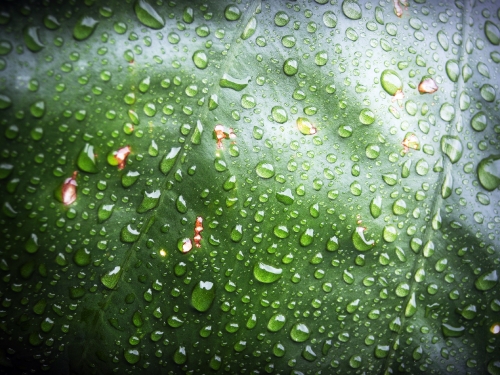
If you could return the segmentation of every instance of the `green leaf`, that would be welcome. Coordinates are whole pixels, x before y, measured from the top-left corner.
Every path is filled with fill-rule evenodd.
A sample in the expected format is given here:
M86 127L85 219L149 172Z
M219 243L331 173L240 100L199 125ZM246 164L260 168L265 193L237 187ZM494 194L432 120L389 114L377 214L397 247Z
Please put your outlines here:
M353 0L227 1L74 0L57 2L7 1L0 12L1 223L0 274L0 373L203 373L350 374L500 373L499 203L500 199L500 103L497 94L500 77L500 7L494 2L387 1L374 3Z

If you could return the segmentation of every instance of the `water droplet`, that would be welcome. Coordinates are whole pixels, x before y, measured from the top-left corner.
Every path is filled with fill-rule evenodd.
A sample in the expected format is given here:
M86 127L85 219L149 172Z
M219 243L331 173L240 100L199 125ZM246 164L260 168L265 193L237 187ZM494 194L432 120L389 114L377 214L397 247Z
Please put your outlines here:
M140 354L138 350L134 348L129 348L124 351L124 357L126 361L130 364L134 364L138 362L140 358Z
M276 225L273 230L273 234L274 233L276 237L283 239L288 237L289 235L289 231L286 225L280 224L281 225Z
M187 205L185 200L183 196L181 195L180 194L176 201L176 206L177 210L181 213L186 213L187 211Z
M25 249L28 253L32 254L37 252L39 248L38 237L35 233L32 233L29 237L25 244Z
M201 142L201 138L203 131L203 126L200 120L198 120L195 128L191 137L191 143L195 145L199 145Z
M362 227L356 227L356 228L353 232L351 237L355 248L360 251L366 251L372 249L375 243L373 239L368 241L365 237L365 232L366 228Z
M91 261L91 255L90 251L86 248L80 248L74 253L73 258L74 262L79 266L83 267L89 265Z
M495 155L491 155L481 160L477 168L477 173L479 181L484 188L489 191L493 191L500 186L500 153Z
M291 76L295 75L298 71L298 62L296 59L292 58L288 58L284 63L283 66L283 70L286 75Z
M10 107L12 103L12 100L7 96L3 94L0 94L0 109L5 109Z
M232 89L236 91L240 91L247 87L249 82L250 82L251 78L250 76L245 77L247 78L239 79L235 78L226 73L225 72L219 82L219 86L223 88L228 88Z
M272 332L277 332L283 328L286 322L286 316L282 314L279 313L274 315L269 319L267 326L267 329Z
M462 75L465 83L472 77L473 73L473 71L469 64L468 65L467 63L463 65L462 71Z
M310 345L306 345L302 352L302 357L308 361L311 362L313 362L317 357L316 353L315 353Z
M138 240L140 233L141 232L134 228L129 224L125 226L121 230L120 234L120 238L123 242L128 243L132 243Z
M371 125L375 120L375 116L373 112L369 109L365 108L360 111L359 118L360 122L365 125Z
M297 126L300 132L305 135L311 135L316 134L317 130L315 126L306 118L302 117L298 117L300 118L297 118Z
M256 170L256 172L258 176L265 179L269 179L275 175L274 166L271 164L264 161L257 163Z
M271 114L274 120L279 123L281 124L286 122L288 119L288 115L285 109L286 108L284 108L280 106L274 106L271 111Z
M290 332L290 336L293 341L298 342L302 342L306 341L309 337L310 335L310 331L306 324L300 323L296 323L292 328Z
M492 85L488 84L483 84L480 90L480 93L483 99L488 102L492 102L495 101L496 95L496 91L494 87Z
M122 175L121 181L123 187L127 188L131 186L137 181L140 176L140 173L137 171L128 171L126 174Z
M455 115L455 109L452 105L448 103L443 103L440 109L440 115L441 119L448 122L454 119Z
M452 82L457 82L460 74L460 71L458 63L456 60L448 60L445 67L447 75Z
M457 136L444 135L441 139L441 149L443 153L447 155L452 163L455 163L459 161L462 155L462 144L460 140Z
M314 238L314 229L311 228L307 228L301 235L299 241L300 245L304 247L308 246L313 242Z
M160 163L160 168L161 172L167 175L173 167L176 161L178 156L181 149L181 147L173 147L165 156Z
M385 225L383 231L383 239L387 242L391 243L395 241L397 239L398 231L397 233L397 228L393 225Z
M154 190L150 192L146 191L143 192L143 199L140 205L137 209L138 214L139 213L144 213L157 207L158 204L161 196L161 192L158 188L158 190Z
M106 288L110 289L114 289L117 285L121 276L122 272L122 271L120 266L116 266L111 270L102 275L100 279L102 283Z
M194 308L200 312L204 312L208 310L212 304L215 298L215 286L213 282L209 281L199 281L194 288L191 295L191 303Z
M335 28L337 24L337 17L335 13L331 11L326 11L323 15L323 22L327 28Z
M381 74L380 80L382 87L389 95L394 96L397 92L402 90L403 85L402 81L400 77L396 71L389 69L385 69Z
M290 18L287 13L283 11L280 11L275 14L274 21L277 26L281 27L285 26L289 23L290 19Z
M485 33L486 38L494 45L500 45L500 31L498 27L492 22L488 20L487 20L484 27Z
M34 118L41 118L45 113L45 107L46 109L45 101L41 100L39 100L31 105L30 108L30 112Z
M402 199L400 198L393 203L392 209L394 214L397 215L402 215L406 214L408 210L406 204L406 202Z
M233 242L240 242L243 236L243 228L241 224L236 224L231 231L230 237Z
M100 22L94 18L90 16L82 16L77 22L74 27L73 32L73 37L78 40L84 40L91 36L98 24Z
M473 116L471 120L471 126L474 130L479 131L483 131L487 126L487 117L484 112L480 111Z
M276 193L276 197L278 201L286 205L290 205L293 204L295 199L292 192L290 188L288 188L284 190L284 191Z
M192 57L192 59L196 67L200 69L205 69L208 65L208 58L204 50L197 50L199 51L195 51Z
M101 204L98 210L98 218L100 223L101 223L107 220L112 215L114 208L115 205L113 204Z
M255 17L253 15L249 20L243 31L241 35L241 39L244 40L248 39L249 38L255 33L257 25L257 21Z
M357 2L356 0L344 0L342 4L342 10L345 16L349 18L349 19L356 20L360 19L362 16L362 12L361 8Z
M283 270L281 268L277 268L262 262L259 262L255 264L253 271L254 277L259 281L263 283L272 283L280 279L282 275Z
M55 30L59 28L60 27L60 23L56 16L52 15L46 15L43 20L45 27L49 29L50 30Z
M410 317L414 315L416 313L417 309L417 305L415 292L413 292L406 306L405 311L405 317Z
M80 152L77 160L77 164L80 169L85 172L92 173L98 173L97 163L96 158L94 152L94 148L92 144L86 143L83 148Z
M463 326L454 326L450 324L444 323L443 322L441 326L444 337L461 337L465 332L465 327Z
M494 270L485 273L480 276L476 280L474 284L477 289L481 291L486 291L491 289L496 286L498 282L498 277L497 272L498 271Z
M448 51L449 46L449 42L448 38L446 34L443 30L439 30L437 34L437 38L439 43L443 49L444 51Z
M23 29L23 33L24 41L29 50L33 52L38 52L42 50L45 46L41 41L38 33L39 29L38 27L32 26L28 26Z
M134 10L137 17L142 24L151 28L155 29L159 29L164 28L165 22L162 16L158 14L158 12L153 7L150 3L145 0L137 0L134 6Z
M224 11L224 15L227 20L230 21L236 21L240 19L241 15L241 10L235 5L227 5Z

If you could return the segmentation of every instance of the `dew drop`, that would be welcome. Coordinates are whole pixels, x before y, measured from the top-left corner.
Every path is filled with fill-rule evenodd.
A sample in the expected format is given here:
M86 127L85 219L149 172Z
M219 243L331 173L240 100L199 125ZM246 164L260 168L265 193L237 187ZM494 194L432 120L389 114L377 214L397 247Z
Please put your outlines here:
M259 177L266 179L268 179L274 176L275 174L274 166L268 162L262 161L257 164L256 168L256 172Z
M79 169L85 172L92 173L98 173L97 163L96 158L94 152L94 147L90 143L86 143L83 148L80 152L77 161L77 165Z
M292 328L290 332L290 336L293 341L298 342L302 342L306 341L309 337L310 335L310 331L307 325L306 325L302 323L296 323Z
M137 17L142 24L153 29L160 29L164 27L165 22L162 16L158 14L158 13L148 1L144 0L137 0L134 6L134 10Z
M402 90L403 85L402 81L400 77L396 71L389 69L385 69L381 74L380 80L382 87L389 95L394 96L398 90Z
M460 140L457 136L444 135L441 139L441 149L443 153L447 155L452 163L455 163L459 161L462 155L462 144Z
M356 0L344 0L342 4L342 10L345 16L349 18L349 19L356 20L360 19L362 17L362 13L361 8L357 2Z
M272 283L280 279L282 275L283 270L280 268L274 267L270 265L266 264L262 262L257 262L254 267L253 270L254 277L259 281L263 283Z
M38 27L33 26L29 26L25 28L24 27L23 33L24 41L29 50L33 52L38 52L42 50L45 46L41 41L38 33L39 29Z
M192 292L191 297L191 303L194 308L200 312L204 312L208 310L212 304L215 298L215 286L213 282L209 281L199 281L195 286Z
M77 22L74 27L73 32L73 37L78 40L84 40L91 36L98 24L100 22L94 18L90 16L82 16Z
M208 58L204 50L197 50L199 51L195 51L192 57L193 62L197 68L201 69L205 69L208 65Z
M484 188L489 191L492 191L496 189L500 186L500 153L495 155L491 155L481 160L477 168L477 173L479 181Z

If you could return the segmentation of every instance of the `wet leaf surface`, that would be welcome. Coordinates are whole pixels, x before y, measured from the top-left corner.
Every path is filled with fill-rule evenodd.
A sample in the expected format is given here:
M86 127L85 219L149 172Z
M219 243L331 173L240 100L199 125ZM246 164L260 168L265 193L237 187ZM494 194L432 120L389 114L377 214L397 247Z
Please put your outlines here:
M0 6L1 215L0 282L0 372L12 374L45 373L99 374L176 373L265 373L288 374L338 373L461 373L500 374L499 205L500 164L499 67L499 6L490 2L379 1L271 1L88 1L59 2L7 2Z

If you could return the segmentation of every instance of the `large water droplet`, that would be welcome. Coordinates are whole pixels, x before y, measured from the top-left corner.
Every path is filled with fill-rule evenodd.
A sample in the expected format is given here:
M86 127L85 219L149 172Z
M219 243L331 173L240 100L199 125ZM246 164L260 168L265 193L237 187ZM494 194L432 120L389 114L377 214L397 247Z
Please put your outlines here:
M94 18L90 16L82 16L77 22L74 27L73 31L73 35L75 39L80 40L84 40L91 36L98 24L100 22Z
M181 149L181 147L173 147L165 156L160 163L160 168L161 172L167 175L170 171L174 165Z
M151 4L145 0L137 0L134 6L134 10L136 15L140 22L149 27L155 29L161 29L165 24L163 17L155 10Z
M193 307L200 312L204 312L208 310L212 304L215 297L215 286L213 282L207 281L199 281L194 288L191 295L191 302Z
M24 41L29 50L33 52L38 52L44 48L45 47L43 43L41 41L38 33L39 29L38 27L33 26L29 26L25 28L24 27L23 33Z
M159 204L159 201L161 196L161 192L158 188L158 190L154 190L150 192L146 191L143 192L143 199L140 205L137 209L138 214L139 213L143 213L153 209Z
M281 268L277 268L262 262L259 262L255 264L253 271L254 277L259 281L263 283L272 283L280 279L282 275L283 270Z
M275 173L273 165L267 162L263 161L257 164L256 168L256 172L259 177L267 179L273 177Z
M310 335L310 331L308 326L302 323L296 323L292 328L290 332L290 336L294 342L302 342L306 341L309 337Z
M361 18L362 16L362 11L360 6L357 2L356 0L344 0L342 4L342 10L345 16L353 20L357 20Z
M296 59L292 58L289 58L284 62L283 67L283 71L286 75L291 76L295 75L298 71L298 62Z
M492 22L488 20L487 20L484 27L486 38L494 45L500 45L500 31L498 27Z
M471 120L471 126L474 130L479 131L483 131L487 126L487 117L484 112L480 111L473 116Z
M389 95L394 96L398 90L402 90L403 83L400 77L396 71L389 69L385 69L381 74L380 81L383 88Z
M357 250L362 251L366 251L372 249L375 243L373 239L371 240L367 240L364 235L365 231L365 227L356 227L356 228L353 232L351 237L354 245Z
M111 270L102 275L100 279L102 283L106 288L110 289L114 289L117 285L122 273L121 267L120 266L116 266Z
M462 155L462 144L458 136L443 135L441 139L441 149L443 153L447 155L452 163L455 163L459 161Z
M282 329L284 326L286 322L286 316L280 313L273 315L269 320L267 325L267 329L272 332L276 332Z
M241 35L241 39L244 40L248 39L249 38L254 34L256 30L257 24L256 18L253 15L249 20L243 31Z
M477 170L478 178L481 184L486 190L490 191L494 190L500 186L500 153L495 155L491 155L481 160L478 166Z
M448 76L451 81L456 82L457 82L460 74L460 71L458 63L456 60L448 60L446 63L445 69Z
M196 67L200 69L205 69L208 65L208 58L204 50L197 50L199 51L195 51L192 57L192 59Z
M232 89L236 91L240 91L247 87L249 82L250 82L251 77L249 76L245 77L247 78L239 79L235 78L226 73L225 72L219 82L219 86L223 88L228 88Z
M98 173L97 163L96 158L94 152L94 148L92 144L86 143L83 148L80 152L77 160L77 164L80 169L85 172L92 173Z
M497 272L498 271L494 270L483 274L477 278L474 284L477 289L481 291L486 291L491 289L496 286L498 282L498 277Z

